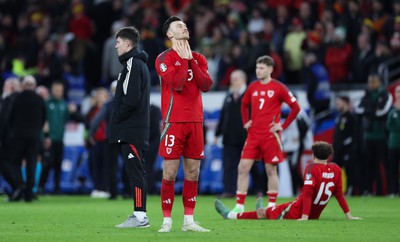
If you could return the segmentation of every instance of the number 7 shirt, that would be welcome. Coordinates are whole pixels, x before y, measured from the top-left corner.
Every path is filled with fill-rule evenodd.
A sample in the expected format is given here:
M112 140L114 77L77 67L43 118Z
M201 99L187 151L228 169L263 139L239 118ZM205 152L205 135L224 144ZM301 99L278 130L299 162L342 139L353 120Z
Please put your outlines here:
M273 134L269 132L271 123L276 123L280 122L281 110L282 103L288 104L291 110L288 116L282 126L285 130L295 118L300 110L300 108L296 99L283 83L273 79L266 84L261 83L259 80L251 83L243 96L241 110L243 124L246 124L251 118L252 124L248 131L249 137L263 138L273 136Z
M162 117L165 123L172 122L203 122L204 119L201 92L207 92L211 87L212 81L208 73L208 69L207 62L204 56L196 52L192 52L193 58L190 60L181 58L176 51L172 49L168 49L160 54L157 58L155 63L155 67L160 78L161 90L161 103Z

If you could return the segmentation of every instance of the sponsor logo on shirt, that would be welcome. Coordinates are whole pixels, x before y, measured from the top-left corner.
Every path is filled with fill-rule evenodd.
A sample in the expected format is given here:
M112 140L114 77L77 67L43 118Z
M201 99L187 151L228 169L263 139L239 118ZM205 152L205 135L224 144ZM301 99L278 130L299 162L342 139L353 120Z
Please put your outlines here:
M262 91L260 92L261 96L265 96L266 92L265 94L265 91Z
M161 71L162 72L163 72L167 71L167 67L165 63L161 63L159 67Z

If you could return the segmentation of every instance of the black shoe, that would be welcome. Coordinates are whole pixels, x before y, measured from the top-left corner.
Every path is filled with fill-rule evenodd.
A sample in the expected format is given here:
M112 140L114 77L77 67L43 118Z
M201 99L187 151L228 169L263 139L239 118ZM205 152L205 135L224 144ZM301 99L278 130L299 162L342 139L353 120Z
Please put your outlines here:
M31 191L27 191L25 192L25 196L24 198L25 202L32 202L35 198L35 194Z

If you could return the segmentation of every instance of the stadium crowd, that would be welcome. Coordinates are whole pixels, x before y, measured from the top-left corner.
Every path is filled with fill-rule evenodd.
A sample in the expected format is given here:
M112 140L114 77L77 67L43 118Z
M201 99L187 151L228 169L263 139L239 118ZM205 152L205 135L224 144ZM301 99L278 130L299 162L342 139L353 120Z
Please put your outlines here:
M372 148L376 144L385 144L388 140L388 132L397 132L397 136L391 136L392 144L389 148L394 151L390 159L386 155L387 145L380 145L380 153L373 157L381 161L369 160L366 166L360 159L352 165L355 175L354 189L350 194L399 195L398 160L399 137L397 128L386 130L386 118L393 98L385 89L396 81L387 75L391 70L388 64L397 60L400 53L400 0L326 0L322 1L312 0L281 1L265 0L205 0L201 1L183 0L141 0L137 1L123 0L99 0L95 1L75 0L40 1L26 0L18 1L0 0L0 80L3 85L2 100L7 96L6 79L33 76L42 90L60 82L64 84L66 102L64 108L69 111L66 116L85 123L88 131L92 120L106 102L109 94L106 89L117 79L121 68L115 49L115 31L124 26L136 25L141 34L140 48L149 54L148 67L151 74L152 90L158 93L160 89L159 79L154 65L157 55L172 45L161 33L162 24L169 16L178 15L187 23L191 35L190 46L207 58L209 73L213 81L212 90L228 90L232 72L239 69L245 72L248 82L255 80L256 59L262 55L270 55L275 63L273 77L287 84L304 86L308 93L308 100L315 115L332 108L332 90L342 90L352 86L368 88L355 121L364 125L355 125L353 142L366 140ZM100 144L107 139L105 123L100 126L87 141L91 149L91 156L96 157L96 150L102 150ZM365 153L364 146L352 147L352 160ZM384 171L380 172L381 162L387 173L397 166L397 171L383 182ZM100 179L95 190L106 191L106 186ZM85 106L83 99L88 96L92 97L90 104ZM377 115L373 114L377 108L386 111ZM104 175L104 169L94 171L99 176ZM53 143L61 140L50 134ZM317 75L321 70L327 75ZM389 190L384 191L382 186L387 186ZM372 87L370 82L379 82ZM53 122L63 123L62 119ZM55 169L61 169L59 163Z

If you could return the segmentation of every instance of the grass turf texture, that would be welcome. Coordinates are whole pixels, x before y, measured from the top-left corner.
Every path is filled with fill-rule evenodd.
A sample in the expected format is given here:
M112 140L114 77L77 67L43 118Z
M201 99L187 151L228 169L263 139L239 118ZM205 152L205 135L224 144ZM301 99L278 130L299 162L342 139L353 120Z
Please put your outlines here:
M162 215L159 196L148 196L148 215L150 219L151 227L143 229L118 229L113 226L125 220L132 210L131 201L121 199L114 201L110 201L103 199L93 199L87 196L41 196L37 202L29 204L24 202L12 203L4 202L5 197L0 195L0 241L124 241L188 241L192 242L199 241L294 241L400 241L400 198L360 197L348 198L348 202L353 215L363 217L363 221L347 221L336 200L333 198L318 221L295 221L241 220L224 220L214 209L214 196L199 196L195 214L195 220L200 221L201 225L212 231L208 233L182 232L183 210L180 196L176 197L172 216L173 220L173 229L171 233L158 233L162 220ZM246 203L246 210L254 210L255 197L249 196ZM228 206L233 208L236 199L221 199ZM279 203L290 200L288 199L278 198Z

